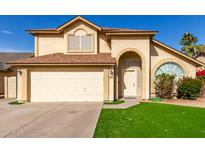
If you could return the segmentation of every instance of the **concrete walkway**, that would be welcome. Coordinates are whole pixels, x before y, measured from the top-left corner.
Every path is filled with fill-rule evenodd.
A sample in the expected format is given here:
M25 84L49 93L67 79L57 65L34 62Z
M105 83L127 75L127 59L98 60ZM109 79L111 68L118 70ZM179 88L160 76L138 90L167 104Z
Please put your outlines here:
M17 100L15 99L6 99L2 98L4 99L0 99L0 113L2 110L9 109L15 107L14 105L10 105L9 102Z
M16 100L17 99L9 99L1 98L0 101L0 103L8 103L8 102Z
M126 103L118 104L105 104L104 103L103 108L108 109L125 109L136 105L140 103L141 99L139 98L135 98L137 99L121 99L126 101L124 102Z
M96 126L102 107L102 103L29 103L21 105L13 105L7 106L0 102L0 107L2 107L0 113L0 137L15 138L89 138L93 136Z

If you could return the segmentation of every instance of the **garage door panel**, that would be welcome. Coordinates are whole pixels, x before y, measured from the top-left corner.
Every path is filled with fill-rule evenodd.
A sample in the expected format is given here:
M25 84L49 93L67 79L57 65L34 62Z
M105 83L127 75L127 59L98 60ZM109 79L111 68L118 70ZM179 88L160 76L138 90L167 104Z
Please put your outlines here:
M98 71L100 72L31 72L31 101L34 102L52 102L79 101L103 101L103 72Z

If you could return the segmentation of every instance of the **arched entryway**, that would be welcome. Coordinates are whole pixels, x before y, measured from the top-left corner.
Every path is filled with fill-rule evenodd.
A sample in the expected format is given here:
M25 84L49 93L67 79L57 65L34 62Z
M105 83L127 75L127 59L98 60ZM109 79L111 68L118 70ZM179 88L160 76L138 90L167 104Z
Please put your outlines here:
M118 76L118 98L132 98L141 97L142 95L142 60L140 56L140 55L133 51L128 51L124 53L120 55L120 56L118 59L118 72L117 70Z

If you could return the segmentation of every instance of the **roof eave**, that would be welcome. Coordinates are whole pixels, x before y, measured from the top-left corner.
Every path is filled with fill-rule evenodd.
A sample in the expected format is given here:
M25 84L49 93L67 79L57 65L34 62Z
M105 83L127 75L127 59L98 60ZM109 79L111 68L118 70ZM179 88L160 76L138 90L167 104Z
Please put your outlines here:
M8 72L8 70L0 70L0 72Z
M138 31L140 32L112 32L106 33L105 32L106 36L111 36L124 35L148 35L153 36L157 34L157 32L144 32Z
M152 38L152 42L153 42L166 48L170 50L175 52L177 54L182 56L191 61L199 66L204 66L205 64L199 61L188 56L173 48L157 40L153 39Z
M101 63L103 64L95 63L84 63L74 64L70 64L66 63L68 64L64 63L61 64L57 63L49 63L51 64L45 63L9 63L10 65L15 66L63 66L67 65L65 66L72 65L70 66L78 65L76 66L91 65L101 65L99 66L106 65L115 65L115 63Z
M26 32L32 35L39 34L44 34L51 33L56 34L61 33L59 31L55 30L26 30Z
M0 70L0 72L6 72L4 73L12 72L12 70L8 69L4 70Z

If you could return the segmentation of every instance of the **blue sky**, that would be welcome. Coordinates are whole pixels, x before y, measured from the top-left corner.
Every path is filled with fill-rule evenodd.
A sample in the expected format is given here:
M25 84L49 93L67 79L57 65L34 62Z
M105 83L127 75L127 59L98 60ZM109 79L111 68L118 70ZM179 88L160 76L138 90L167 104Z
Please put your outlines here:
M157 30L159 31L155 38L162 42L163 42L177 49L181 49L178 43L180 39L184 32L189 32L193 34L198 37L200 44L205 44L205 16L140 16L136 15L130 16L90 16L82 16L100 26L111 27L129 28L140 29ZM19 52L33 52L33 37L25 32L26 29L39 28L55 28L73 18L75 16L60 16L54 15L44 16L27 16L0 16L0 51Z

